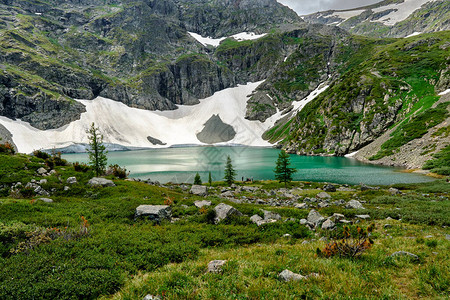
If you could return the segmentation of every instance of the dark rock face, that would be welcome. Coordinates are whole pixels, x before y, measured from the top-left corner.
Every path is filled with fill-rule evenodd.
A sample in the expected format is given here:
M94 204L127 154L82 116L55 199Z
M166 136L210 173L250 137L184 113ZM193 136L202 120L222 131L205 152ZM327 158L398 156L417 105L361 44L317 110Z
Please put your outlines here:
M203 130L197 134L198 141L208 144L213 144L222 142L226 142L231 140L236 136L236 132L232 126L224 123L221 119L219 115L213 115L204 125Z
M166 143L164 143L158 139L154 138L150 136L149 137L148 135L147 140L154 145L166 145Z

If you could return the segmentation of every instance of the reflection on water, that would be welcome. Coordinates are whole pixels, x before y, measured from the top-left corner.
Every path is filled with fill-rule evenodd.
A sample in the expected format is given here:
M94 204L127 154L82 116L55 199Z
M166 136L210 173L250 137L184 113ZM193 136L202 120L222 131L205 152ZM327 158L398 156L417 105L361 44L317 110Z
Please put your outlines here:
M111 152L108 155L108 164L118 164L125 167L131 172L130 177L157 180L163 183L168 182L192 182L196 172L200 174L204 183L207 179L210 171L214 180L222 180L225 162L228 155L232 158L233 164L237 172L236 179L251 178L255 180L274 179L273 169L280 150L269 148L241 147L187 147L183 148L151 149L147 150ZM387 184L421 182L433 180L423 175L403 173L395 168L371 165L359 162L353 159L340 157L320 157L291 155L292 166L298 169L293 179L298 180L357 184L361 183L370 184ZM65 154L64 158L72 162L88 162L87 154Z

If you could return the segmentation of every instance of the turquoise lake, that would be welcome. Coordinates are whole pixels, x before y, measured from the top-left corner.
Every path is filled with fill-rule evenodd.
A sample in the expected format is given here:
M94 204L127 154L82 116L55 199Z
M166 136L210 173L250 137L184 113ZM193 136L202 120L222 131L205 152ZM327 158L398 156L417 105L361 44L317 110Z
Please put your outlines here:
M180 148L153 149L134 151L120 151L108 153L108 164L119 164L131 172L130 177L145 179L149 179L163 183L170 182L179 183L192 182L197 171L201 175L203 182L207 182L210 171L214 181L222 180L226 157L229 155L237 172L236 180L251 178L258 180L274 179L273 169L280 150L271 148L239 147L184 147ZM386 185L396 183L411 183L432 181L432 178L419 174L403 173L401 169L389 167L377 166L359 162L353 158L335 157L319 157L291 155L291 165L299 170L294 176L294 180L356 184L363 183L377 185ZM88 162L88 157L86 153L80 154L63 154L64 158L71 162Z

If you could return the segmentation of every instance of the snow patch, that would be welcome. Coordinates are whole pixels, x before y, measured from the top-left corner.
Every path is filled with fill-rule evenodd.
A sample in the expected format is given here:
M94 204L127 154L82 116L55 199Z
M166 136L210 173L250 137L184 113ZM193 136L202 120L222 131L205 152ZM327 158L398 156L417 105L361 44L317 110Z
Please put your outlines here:
M443 96L450 93L450 89L448 89L438 94L439 96Z
M13 135L13 140L20 152L29 153L37 149L46 149L67 147L75 144L88 143L86 132L93 122L99 127L104 135L104 142L130 147L160 148L183 144L188 145L202 145L195 135L203 129L203 125L213 115L218 114L225 124L230 124L235 129L236 135L231 141L217 145L229 145L270 146L272 145L262 139L263 133L273 125L276 120L263 123L256 121L245 120L245 115L248 97L263 81L260 81L227 89L217 92L212 96L202 100L197 105L191 106L180 105L175 111L151 111L128 107L123 103L100 97L93 100L76 100L86 106L86 112L82 114L80 119L57 129L43 131L35 128L26 122L0 117L0 124L4 125ZM157 139L168 145L163 146L151 144L147 139L148 135Z
M353 17L358 16L365 11L363 10L352 10L348 11L335 11L332 15L340 18L346 20Z
M374 13L382 12L388 10L395 10L377 20L372 20L372 22L380 22L388 26L392 26L399 22L404 20L409 17L412 13L421 7L425 4L429 2L433 2L436 0L406 0L402 3L392 4L372 9Z
M422 32L415 32L411 34L405 37L407 38L415 36L422 34Z
M359 151L356 151L345 155L346 158L350 158L355 156L358 152Z
M200 35L196 33L190 32L188 32L190 35L204 46L210 45L216 47L218 47L222 41L226 39L227 37L216 38L216 39L209 37L203 37ZM259 39L260 38L266 35L266 33L258 35L252 32L244 32L233 35L228 37L231 37L238 41L251 40Z

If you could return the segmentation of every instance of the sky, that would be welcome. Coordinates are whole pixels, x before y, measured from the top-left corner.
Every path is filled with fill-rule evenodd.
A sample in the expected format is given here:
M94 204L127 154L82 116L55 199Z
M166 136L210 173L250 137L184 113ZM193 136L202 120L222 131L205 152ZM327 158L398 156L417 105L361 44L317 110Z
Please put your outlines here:
M294 10L300 15L310 14L319 11L324 11L332 9L347 9L360 7L376 3L382 0L277 0L278 2L288 6Z

